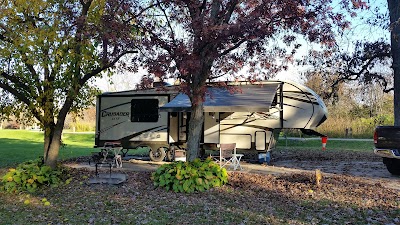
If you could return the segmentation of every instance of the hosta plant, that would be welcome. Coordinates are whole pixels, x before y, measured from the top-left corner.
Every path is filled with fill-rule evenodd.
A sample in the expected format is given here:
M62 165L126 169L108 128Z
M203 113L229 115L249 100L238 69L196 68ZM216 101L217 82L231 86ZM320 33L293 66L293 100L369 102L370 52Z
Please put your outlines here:
M227 172L225 168L220 168L219 165L214 162L209 157L204 161L199 160L201 159L196 159L191 162L174 162L170 164L165 164L161 166L152 174L152 178L156 187L164 187L168 190L172 190L176 192L180 192L191 193L195 191L204 191L209 189L213 187L220 187L228 182L228 176Z
M65 169L59 166L55 169L51 169L49 166L45 165L41 159L38 159L25 162L20 164L15 168L10 168L6 174L2 177L1 182L2 189L8 192L20 192L25 191L30 192L34 192L43 187L52 186L52 187L60 185L63 181L62 180L67 177L67 173Z

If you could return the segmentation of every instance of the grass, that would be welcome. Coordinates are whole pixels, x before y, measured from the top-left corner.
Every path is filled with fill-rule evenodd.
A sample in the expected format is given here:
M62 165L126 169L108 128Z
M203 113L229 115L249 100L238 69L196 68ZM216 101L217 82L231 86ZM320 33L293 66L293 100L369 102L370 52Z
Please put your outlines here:
M372 140L368 141L348 140L332 140L328 139L326 147L327 150L344 151L370 151L373 149L374 145ZM277 149L294 149L299 150L303 149L314 150L321 150L322 144L321 140L311 139L295 139L297 140L290 139L280 138L278 142Z
M0 168L9 166L29 160L38 158L43 155L43 133L41 132L22 130L0 130ZM60 159L66 159L74 157L85 156L90 155L93 150L94 142L94 134L82 133L63 133L63 143L66 145L60 149L59 155ZM327 147L327 151L331 150L340 151L371 151L373 147L373 141L350 141L328 140ZM295 140L280 138L277 150L301 150L303 149L319 151L321 150L321 141L313 139L303 139ZM146 152L146 149L142 149L141 153Z

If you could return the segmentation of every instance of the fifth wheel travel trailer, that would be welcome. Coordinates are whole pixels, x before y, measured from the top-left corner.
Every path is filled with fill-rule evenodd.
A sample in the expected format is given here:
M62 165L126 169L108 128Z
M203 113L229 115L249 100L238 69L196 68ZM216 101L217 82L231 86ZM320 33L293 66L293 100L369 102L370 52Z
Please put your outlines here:
M201 142L201 149L217 149L220 143L235 143L238 150L250 150L263 154L272 150L275 146L277 138L281 129L297 128L308 134L323 136L313 130L327 119L327 108L319 96L312 90L302 85L286 81L265 81L252 83L244 82L227 84L228 87L208 86L204 106L204 121ZM183 150L186 146L191 105L187 95L178 92L176 87L170 86L166 88L104 93L97 97L95 147L102 147L107 142L119 142L125 150L141 147L149 147L149 157L154 161L163 161L166 155L172 161L173 155L170 150L178 147Z

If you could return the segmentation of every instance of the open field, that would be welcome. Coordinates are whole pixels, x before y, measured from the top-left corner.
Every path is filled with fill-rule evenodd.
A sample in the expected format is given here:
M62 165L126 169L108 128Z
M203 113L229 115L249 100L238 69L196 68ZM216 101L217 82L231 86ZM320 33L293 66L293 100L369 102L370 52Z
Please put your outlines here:
M320 151L321 144L319 140L314 141L292 141L287 145L283 141L274 154L273 170L282 170L280 174L252 173L248 171L238 172L230 172L229 185L202 193L184 194L168 192L163 189L154 189L150 176L151 171L118 171L128 176L128 182L118 186L106 185L87 185L88 177L94 176L93 170L83 169L71 169L74 178L70 184L27 196L26 194L5 194L0 192L0 224L400 224L400 189L385 188L388 181L400 182L400 178L388 175L379 159L372 154L372 143L360 143L328 141L327 151ZM9 154L16 162L30 157L35 158L41 154L41 135L24 131L0 131L0 151L2 155ZM65 134L63 139L67 146L64 158L90 154L93 143L93 136L78 134ZM365 165L375 165L368 170L378 170L386 174L385 179L373 178L359 174L354 174L350 169L348 173L335 167L344 163L356 172L366 170ZM315 183L315 177L313 171L317 168L321 168L325 175L319 188ZM1 163L0 175L4 173L9 164L8 159ZM44 206L40 199L46 198L51 202L51 206ZM30 199L30 205L23 204L26 199ZM337 168L330 172L329 168ZM282 167L291 168L286 170Z

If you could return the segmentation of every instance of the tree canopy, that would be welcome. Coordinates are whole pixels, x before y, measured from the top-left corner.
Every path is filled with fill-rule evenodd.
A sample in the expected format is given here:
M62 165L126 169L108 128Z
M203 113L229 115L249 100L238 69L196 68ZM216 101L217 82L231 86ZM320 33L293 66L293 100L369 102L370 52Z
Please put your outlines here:
M343 30L349 27L349 23L346 19L347 12L352 15L353 9L366 6L364 2L356 0L352 1L341 0L338 4L343 11L334 9L330 0L309 1L277 0L234 0L230 1L216 0L158 0L145 7L139 7L136 16L136 23L143 33L141 52L136 58L138 65L145 65L156 77L180 79L181 83L180 90L188 95L192 103L191 116L191 122L189 128L188 153L189 161L197 157L197 152L203 120L203 108L202 101L206 93L205 85L206 81L228 75L239 76L240 70L249 67L249 73L244 76L251 81L261 78L269 78L271 74L285 68L285 62L293 61L293 56L301 45L297 38L301 37L310 42L314 42L331 49L335 44L335 36Z
M0 5L0 89L3 95L0 100L2 114L18 113L22 110L33 116L39 121L45 132L44 158L48 165L54 166L57 159L61 135L67 113L72 110L77 110L89 104L93 104L93 97L97 90L91 84L94 77L103 75L105 71L112 69L121 58L135 51L135 45L136 27L127 11L134 7L130 1L118 0L45 0L15 1L5 0Z
M54 166L57 158L62 129L67 113L91 102L94 90L89 84L91 79L114 67L118 61L120 66L132 69L142 66L148 68L151 73L160 78L173 78L181 80L180 91L188 95L192 104L188 143L189 161L197 157L203 119L203 100L206 93L205 85L207 81L230 75L238 78L243 68L249 71L244 77L249 80L263 79L287 67L285 63L294 61L293 56L301 46L301 40L316 43L328 49L335 48L335 37L350 26L345 15L354 15L354 9L365 7L365 3L360 0L343 0L335 2L336 6L332 6L332 0L305 1L281 0L157 0L153 1L101 0L44 0L16 1L4 0L0 8L0 87L4 95L0 98L3 113L15 112L16 107L7 107L18 105L17 110L25 109L39 121L45 130L45 162ZM141 53L133 56L133 65L119 59L133 52L137 48ZM138 31L141 35L137 40Z

